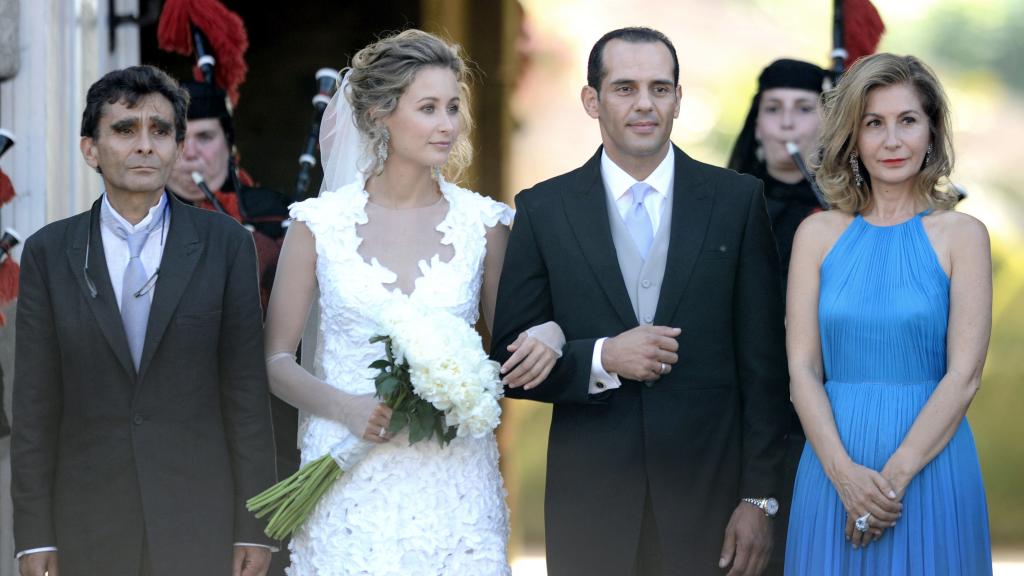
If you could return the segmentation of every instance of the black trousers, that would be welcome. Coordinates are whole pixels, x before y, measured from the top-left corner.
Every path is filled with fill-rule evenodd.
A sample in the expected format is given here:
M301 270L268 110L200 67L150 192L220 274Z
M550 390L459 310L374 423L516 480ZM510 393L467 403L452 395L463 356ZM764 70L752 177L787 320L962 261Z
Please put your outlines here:
M638 543L634 574L636 576L662 576L662 564L659 534L650 496L649 487L645 499L644 510L639 543Z
M146 532L143 533L139 576L150 576L152 573L151 563L148 550L148 538Z

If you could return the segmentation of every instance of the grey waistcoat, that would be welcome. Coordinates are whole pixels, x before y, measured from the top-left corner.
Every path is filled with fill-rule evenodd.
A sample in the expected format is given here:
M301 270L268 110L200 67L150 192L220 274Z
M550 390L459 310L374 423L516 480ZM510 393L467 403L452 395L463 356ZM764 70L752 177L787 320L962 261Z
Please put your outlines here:
M636 317L640 325L652 325L655 315L665 270L669 243L673 202L673 195L670 190L662 210L658 229L655 233L646 261L642 259L638 248L619 213L617 205L609 193L605 194L609 217L612 238L616 251L621 273Z

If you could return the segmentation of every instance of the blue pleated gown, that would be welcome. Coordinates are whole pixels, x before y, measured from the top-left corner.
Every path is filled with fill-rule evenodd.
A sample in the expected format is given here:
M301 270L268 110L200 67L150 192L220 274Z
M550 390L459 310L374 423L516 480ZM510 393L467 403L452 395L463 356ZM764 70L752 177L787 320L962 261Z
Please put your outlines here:
M842 442L853 461L880 471L899 445L946 371L946 342L949 306L949 283L921 223L922 213L903 223L885 227L871 225L858 215L839 238L820 268L819 324L827 393ZM847 512L810 444L806 443L797 474L787 542L785 574L789 575L938 576L953 575L990 576L992 569L987 509L978 457L970 427L964 418L950 442L909 484L903 498L903 517L876 542L857 550L843 536Z

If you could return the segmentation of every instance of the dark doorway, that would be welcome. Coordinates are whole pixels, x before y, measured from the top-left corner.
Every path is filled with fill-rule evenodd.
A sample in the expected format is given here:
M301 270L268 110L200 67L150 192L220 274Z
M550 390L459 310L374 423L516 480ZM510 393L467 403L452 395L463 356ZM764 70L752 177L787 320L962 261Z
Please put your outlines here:
M313 113L311 100L316 92L314 74L322 67L342 69L355 52L383 33L420 25L421 9L419 0L379 0L372 2L332 2L325 0L289 0L273 3L248 0L224 0L223 4L240 16L245 23L250 44L245 56L249 69L246 81L240 86L240 97L235 113L236 141L241 157L240 163L261 185L272 188L289 197L294 193L298 171L298 158L306 138ZM140 30L141 62L158 66L180 79L190 78L194 60L157 49L156 27L154 23ZM322 173L318 165L312 174L309 191L312 195L319 189Z

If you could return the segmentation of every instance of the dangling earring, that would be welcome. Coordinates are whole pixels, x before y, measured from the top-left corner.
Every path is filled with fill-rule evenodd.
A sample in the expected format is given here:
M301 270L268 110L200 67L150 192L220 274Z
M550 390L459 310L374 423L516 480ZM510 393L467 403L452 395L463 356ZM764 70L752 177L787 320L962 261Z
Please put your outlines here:
M853 173L855 185L859 188L863 186L864 180L860 172L859 157L858 153L855 151L850 154L849 161Z
M383 128L382 134L376 148L377 172L382 171L389 154L388 145L390 139L390 135L387 129Z
M755 149L755 157L759 163L765 163L764 147L759 140Z
M924 167L926 167L930 164L933 151L933 146L930 142L927 148L924 159Z

